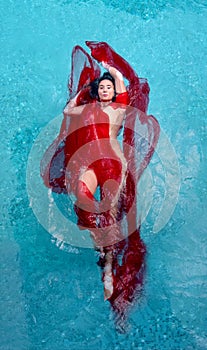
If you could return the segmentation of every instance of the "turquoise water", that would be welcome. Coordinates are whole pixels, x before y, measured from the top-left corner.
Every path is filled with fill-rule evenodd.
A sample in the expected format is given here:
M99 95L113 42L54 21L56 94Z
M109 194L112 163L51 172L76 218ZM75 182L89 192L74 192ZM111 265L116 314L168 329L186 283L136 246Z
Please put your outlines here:
M126 4L120 1L68 1L18 0L2 2L0 10L1 36L1 163L1 252L0 256L1 276L1 350L45 349L50 350L140 349L172 350L206 349L207 310L206 305L207 276L206 193L206 127L207 29L206 25L207 7L205 1L156 1L140 2L130 1ZM140 76L148 78L151 89L149 111L156 116L175 153L179 168L179 175L175 180L172 163L169 169L173 180L171 190L179 187L178 196L173 192L173 200L177 198L174 210L165 225L155 232L154 225L166 192L166 179L163 174L163 169L158 160L161 150L153 158L151 169L155 180L153 184L153 202L142 228L142 236L147 246L147 271L143 297L130 315L128 332L121 334L115 329L109 305L103 301L103 288L94 250L65 244L51 236L42 226L32 210L32 203L26 187L26 173L31 149L40 132L45 129L50 121L60 114L67 98L67 82L70 65L71 50L75 44L84 45L85 40L106 41L131 63ZM170 194L166 206L170 210ZM33 175L30 167L29 179ZM160 144L165 151L165 143Z

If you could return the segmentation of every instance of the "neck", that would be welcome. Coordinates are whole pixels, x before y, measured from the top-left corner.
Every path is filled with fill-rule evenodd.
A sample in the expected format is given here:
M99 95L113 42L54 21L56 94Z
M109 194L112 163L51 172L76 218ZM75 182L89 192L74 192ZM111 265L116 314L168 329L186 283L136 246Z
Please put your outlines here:
M112 101L113 100L103 100L105 101L101 100L100 103L101 107L105 107L109 105Z

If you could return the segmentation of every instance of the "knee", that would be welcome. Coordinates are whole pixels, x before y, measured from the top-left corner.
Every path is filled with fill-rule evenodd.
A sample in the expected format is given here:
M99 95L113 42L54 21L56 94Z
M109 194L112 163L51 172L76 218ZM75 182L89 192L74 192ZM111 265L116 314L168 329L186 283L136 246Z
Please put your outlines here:
M84 182L79 180L77 185L76 192L76 196L78 201L82 203L84 203L88 201L89 200L94 200L94 196L93 195L90 191L87 186Z

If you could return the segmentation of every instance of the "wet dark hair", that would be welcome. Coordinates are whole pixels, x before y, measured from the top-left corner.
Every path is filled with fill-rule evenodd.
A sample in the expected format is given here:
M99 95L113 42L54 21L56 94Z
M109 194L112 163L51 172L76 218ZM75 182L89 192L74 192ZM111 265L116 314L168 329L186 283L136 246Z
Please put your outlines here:
M90 92L90 96L92 99L96 99L99 100L98 89L99 85L102 80L108 80L112 82L114 87L114 92L115 90L115 81L113 77L109 72L105 72L101 77L96 79L89 84L91 89ZM115 101L116 97L116 91L112 99L113 103Z

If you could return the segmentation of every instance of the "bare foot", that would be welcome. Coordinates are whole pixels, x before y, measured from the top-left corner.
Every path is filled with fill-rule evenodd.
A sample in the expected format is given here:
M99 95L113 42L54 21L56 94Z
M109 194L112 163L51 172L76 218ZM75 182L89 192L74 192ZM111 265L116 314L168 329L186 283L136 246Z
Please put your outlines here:
M112 273L111 273L104 275L104 301L108 300L112 295L113 293L113 280Z
M112 252L107 252L105 257L106 261L105 263L103 275L104 291L104 299L105 301L111 297L113 293L113 283L112 266Z

